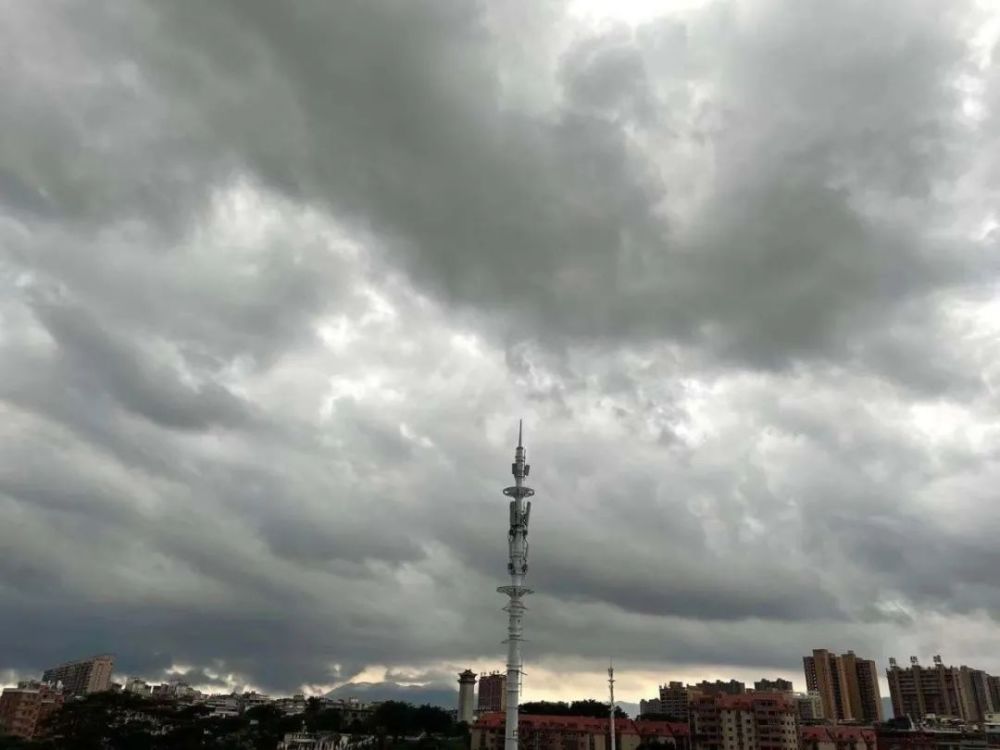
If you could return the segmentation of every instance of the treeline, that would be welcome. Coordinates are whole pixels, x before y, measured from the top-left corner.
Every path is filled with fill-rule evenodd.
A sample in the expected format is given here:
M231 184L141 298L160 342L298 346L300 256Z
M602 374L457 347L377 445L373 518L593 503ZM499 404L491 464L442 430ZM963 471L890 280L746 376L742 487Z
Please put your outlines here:
M422 750L460 750L467 745L468 727L453 721L449 712L434 706L418 706L396 701L383 702L363 721L355 720L348 726L339 708L325 708L319 699L309 699L305 714L285 715L273 705L257 706L236 717L212 717L208 706L141 697L125 693L100 693L67 703L49 718L44 727L45 738L29 741L0 736L0 750L181 750L207 748L218 750L274 750L285 734L298 731L351 733L375 737L378 741L374 748L384 750L409 738L420 738L414 745Z
M608 717L610 705L593 699L587 699L568 702L535 701L520 704L520 713L538 715L569 716L579 716L599 718ZM616 706L615 713L616 717L624 719L629 717L621 708Z

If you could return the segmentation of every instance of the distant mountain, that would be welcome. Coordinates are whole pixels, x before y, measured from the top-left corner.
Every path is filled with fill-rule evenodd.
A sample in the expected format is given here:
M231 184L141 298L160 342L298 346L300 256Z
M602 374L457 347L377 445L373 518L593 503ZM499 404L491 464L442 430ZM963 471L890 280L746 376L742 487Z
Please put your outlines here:
M458 701L458 691L446 685L430 684L422 686L402 685L392 682L358 682L343 685L328 692L327 697L345 699L353 697L365 702L391 700L407 702L416 705L428 704L448 709L456 709Z
M881 699L883 710L884 718L889 719L894 717L894 714L892 706L892 702L890 697L884 697Z
M619 708L628 714L629 717L634 719L638 716L639 710L639 704L620 701L616 701Z

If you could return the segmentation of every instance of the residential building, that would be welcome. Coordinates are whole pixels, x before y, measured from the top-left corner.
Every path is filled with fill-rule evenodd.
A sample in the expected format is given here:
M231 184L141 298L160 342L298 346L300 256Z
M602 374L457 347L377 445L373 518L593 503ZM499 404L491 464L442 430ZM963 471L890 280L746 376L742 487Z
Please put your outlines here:
M982 722L987 714L994 712L998 709L994 678L982 671L963 666L959 667L944 666L940 656L935 656L933 667L922 667L916 657L911 657L909 667L905 669L899 666L895 659L890 659L890 665L886 672L895 716L920 720L929 715L959 719L966 722Z
M133 679L127 680L124 687L124 692L147 696L151 694L151 686L143 680L134 677Z
M773 680L767 678L763 678L754 683L754 690L758 692L793 692L793 686L792 682L781 678L777 678Z
M242 710L244 712L255 707L263 705L269 705L274 702L268 695L262 694L255 691L246 691L242 694L237 696Z
M0 734L4 733L29 740L41 735L44 720L63 705L63 693L52 686L36 682L21 682L17 688L5 688L0 696Z
M795 697L797 708L798 717L800 724L806 724L820 722L824 720L822 700L819 693L815 690L805 694L797 694Z
M801 750L876 750L877 743L875 730L871 727L848 725L817 725L800 727L799 733Z
M745 684L734 679L726 682L719 680L713 682L705 681L688 686L688 689L695 691L703 695L715 695L719 694L738 695L746 693L746 688Z
M83 660L64 663L44 671L41 681L50 684L61 683L65 692L71 695L82 695L90 693L106 691L110 688L114 659L113 655L104 654Z
M304 694L296 694L291 697L285 697L276 699L273 703L277 709L286 715L296 715L305 713L307 704Z
M201 702L208 707L212 711L209 715L214 717L229 718L238 717L241 712L240 701L237 695L216 694L205 697Z
M518 719L519 745L532 750L610 750L610 724L607 718L521 714ZM635 750L641 745L657 744L667 750L689 750L689 729L686 724L670 722L620 719L615 721L615 741L617 750ZM502 713L482 714L471 728L471 750L503 750L505 717Z
M995 706L998 706L998 712L1000 712L1000 676L988 676L987 681L987 686L989 694Z
M875 661L857 657L852 650L839 656L824 649L815 649L811 655L803 658L807 690L820 694L824 718L834 723L843 722L873 723L882 721L883 715Z
M693 698L691 705L691 736L692 750L798 750L797 709L793 696L787 693L772 693L755 692L741 695L726 694L702 695Z
M477 709L477 713L502 712L506 710L506 674L498 672L480 675Z
M663 713L662 708L662 701L658 698L652 698L654 699L640 700L639 707L639 716L641 717L647 715Z
M985 671L964 666L959 667L959 677L965 702L965 719L971 722L982 723L987 715L1000 711L1000 703L996 702L990 688L991 677Z
M660 687L659 694L660 712L676 721L688 721L691 696L693 691L682 683L678 681L672 681Z
M868 724L873 724L884 720L884 711L879 683L878 668L874 660L864 659L855 659L854 664L858 682L860 702L860 716L855 712L861 722Z

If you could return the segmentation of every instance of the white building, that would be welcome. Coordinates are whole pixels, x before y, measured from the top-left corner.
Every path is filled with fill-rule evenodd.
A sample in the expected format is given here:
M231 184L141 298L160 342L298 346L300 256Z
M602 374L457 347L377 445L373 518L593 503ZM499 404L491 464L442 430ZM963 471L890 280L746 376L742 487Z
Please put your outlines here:
M124 686L124 692L147 696L151 694L151 686L143 680L136 678L128 679Z
M241 711L240 698L235 695L218 694L209 696L202 702L212 710L210 716L217 717L236 717L240 715Z
M291 697L279 698L274 701L275 706L286 715L295 715L304 713L306 710L307 702L304 694L297 694Z

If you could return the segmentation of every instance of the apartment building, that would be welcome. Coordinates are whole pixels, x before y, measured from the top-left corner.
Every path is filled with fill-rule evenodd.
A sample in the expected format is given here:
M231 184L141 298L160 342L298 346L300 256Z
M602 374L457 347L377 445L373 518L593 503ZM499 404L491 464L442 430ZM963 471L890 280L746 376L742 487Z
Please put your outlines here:
M691 702L691 741L693 750L798 750L797 707L793 696L785 692L777 693L754 692L741 695L720 694L696 696Z
M61 683L64 691L71 695L82 695L90 693L106 691L110 688L114 659L112 655L105 654L82 660L63 663L55 667L45 670L42 677L42 682L52 684Z
M944 666L940 656L935 656L931 667L922 667L916 657L911 657L909 668L901 668L895 659L890 659L890 665L886 672L894 713L897 717L906 716L920 720L929 714L960 719L967 722L982 723L987 715L997 712L1000 708L996 679L983 671L965 666L958 667Z
M29 740L40 736L45 719L63 705L63 694L51 686L35 682L21 682L17 688L5 688L0 696L0 734L9 734L20 738Z
M610 750L610 721L606 718L520 714L518 722L519 745L530 750ZM615 738L616 750L637 750L640 745L647 746L655 745L665 750L690 750L688 725L681 723L622 719L615 722ZM503 750L505 717L502 713L482 714L471 728L471 750Z
M823 649L815 649L810 656L803 657L803 662L807 691L819 693L822 706L823 716L832 723L849 722L872 724L884 720L876 665L874 661L857 657L853 651L838 655Z

